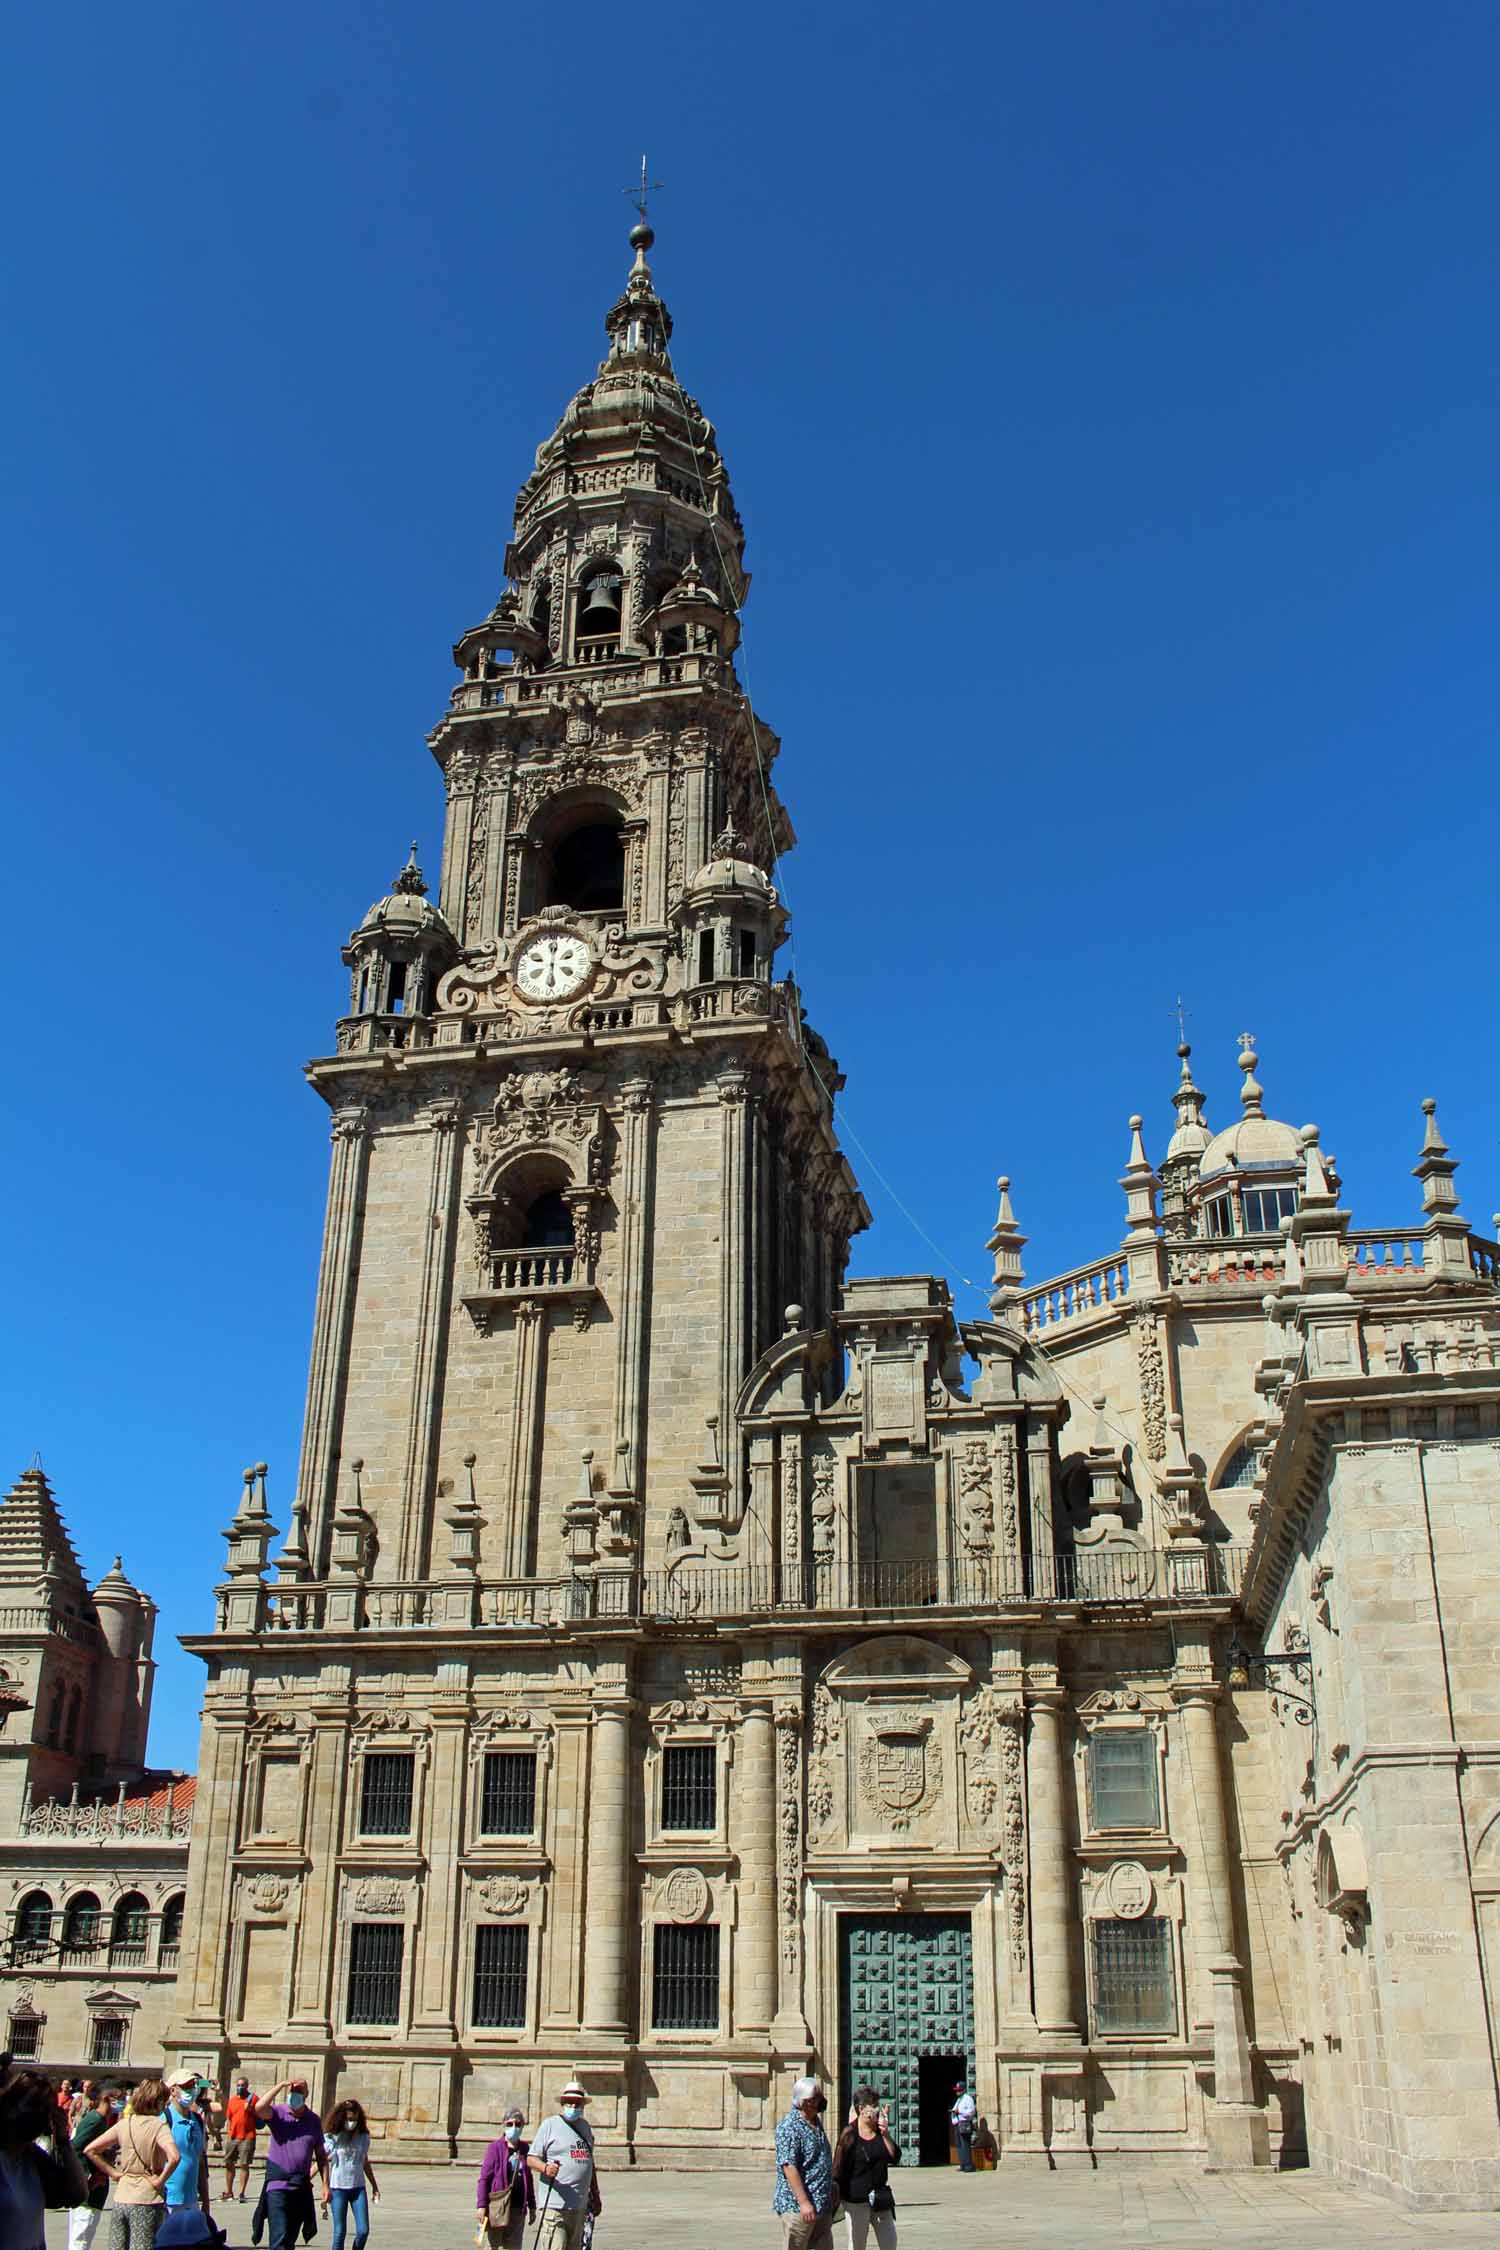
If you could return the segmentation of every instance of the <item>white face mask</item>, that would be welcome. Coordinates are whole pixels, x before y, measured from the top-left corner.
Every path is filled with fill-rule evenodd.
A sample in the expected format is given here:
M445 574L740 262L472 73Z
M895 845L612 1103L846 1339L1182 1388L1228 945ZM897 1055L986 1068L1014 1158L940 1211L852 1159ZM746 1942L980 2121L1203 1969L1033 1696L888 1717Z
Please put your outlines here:
M505 2128L505 2136L508 2142L515 2144L520 2138L520 2127L512 2121Z

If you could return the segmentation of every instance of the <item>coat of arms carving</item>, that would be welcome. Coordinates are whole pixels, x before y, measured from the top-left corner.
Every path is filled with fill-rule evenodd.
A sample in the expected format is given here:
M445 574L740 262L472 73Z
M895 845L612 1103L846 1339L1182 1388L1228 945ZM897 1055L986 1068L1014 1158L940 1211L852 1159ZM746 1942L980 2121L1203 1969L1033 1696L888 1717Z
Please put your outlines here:
M870 1810L890 1829L904 1831L929 1808L943 1782L941 1747L929 1738L933 1721L924 1713L891 1711L871 1720L860 1750L859 1769L862 1792Z

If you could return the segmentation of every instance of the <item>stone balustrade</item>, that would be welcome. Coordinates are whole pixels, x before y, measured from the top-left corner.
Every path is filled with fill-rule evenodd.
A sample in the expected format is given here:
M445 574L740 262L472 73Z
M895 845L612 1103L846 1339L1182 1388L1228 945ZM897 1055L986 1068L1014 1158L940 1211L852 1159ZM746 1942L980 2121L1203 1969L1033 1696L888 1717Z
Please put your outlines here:
M1050 1279L1039 1287L1024 1294L1021 1311L1022 1325L1028 1334L1039 1334L1086 1318L1108 1309L1129 1293L1129 1265L1122 1253L1118 1253Z

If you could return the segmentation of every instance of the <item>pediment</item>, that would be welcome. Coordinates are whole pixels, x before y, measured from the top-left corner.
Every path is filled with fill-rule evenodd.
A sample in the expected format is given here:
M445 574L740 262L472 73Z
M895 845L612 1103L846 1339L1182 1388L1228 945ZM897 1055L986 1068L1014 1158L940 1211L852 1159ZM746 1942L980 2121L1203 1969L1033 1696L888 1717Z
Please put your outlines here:
M886 1689L933 1688L960 1690L973 1680L972 1667L955 1653L928 1640L908 1635L875 1635L835 1658L825 1669L821 1677L829 1687L841 1693L860 1688Z
M101 1991L85 1993L84 2004L87 2009L115 2013L136 2009L140 2004L139 1996L121 1992L112 1988L107 1988Z

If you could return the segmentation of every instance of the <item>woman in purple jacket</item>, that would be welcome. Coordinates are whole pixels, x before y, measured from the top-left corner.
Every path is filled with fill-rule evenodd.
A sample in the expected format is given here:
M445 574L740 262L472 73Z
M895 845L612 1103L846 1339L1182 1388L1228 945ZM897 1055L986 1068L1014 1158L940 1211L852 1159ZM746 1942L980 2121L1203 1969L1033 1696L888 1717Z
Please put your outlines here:
M484 2155L477 2185L477 2205L488 2250L521 2250L527 2219L535 2214L534 2178L525 2162L530 2143L522 2137L526 2121L523 2109L514 2105L503 2114L501 2135L491 2142ZM503 2195L513 2179L515 2183L508 2220L503 2230L485 2225L490 2198Z

